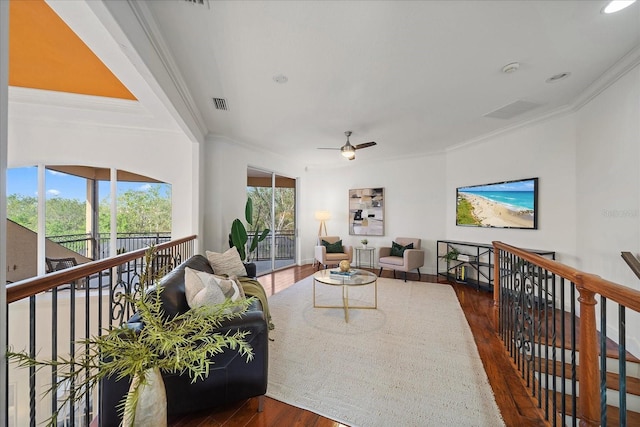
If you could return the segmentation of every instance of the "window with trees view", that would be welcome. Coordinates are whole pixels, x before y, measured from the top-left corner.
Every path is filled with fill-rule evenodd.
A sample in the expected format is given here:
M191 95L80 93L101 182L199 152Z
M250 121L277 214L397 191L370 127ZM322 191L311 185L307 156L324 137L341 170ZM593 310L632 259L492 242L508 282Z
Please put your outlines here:
M110 256L111 186L109 170L76 166L52 167L44 169L44 230L47 241L45 257L74 256L79 263ZM116 198L117 247L119 251L128 251L170 239L171 227L171 185L126 172L118 171ZM27 261L19 260L8 261L8 265L19 265L19 261L35 264L21 270L32 272L25 277L35 276L39 216L38 199L38 166L8 169L7 180L8 258L15 254L32 254L26 257ZM21 280L26 273L8 279L13 281ZM94 179L88 175L99 177Z

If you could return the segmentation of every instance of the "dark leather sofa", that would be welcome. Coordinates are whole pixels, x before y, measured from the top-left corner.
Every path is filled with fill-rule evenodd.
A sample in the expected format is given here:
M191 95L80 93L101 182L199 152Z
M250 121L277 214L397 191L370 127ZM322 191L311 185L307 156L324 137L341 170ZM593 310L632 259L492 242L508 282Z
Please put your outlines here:
M247 311L240 317L225 322L220 329L221 334L227 331L246 330L251 332L247 339L253 349L254 359L248 362L235 351L228 351L214 356L209 376L193 383L187 374L163 374L167 399L167 415L181 414L219 407L243 399L259 396L258 410L262 411L262 403L267 387L268 359L268 326L260 303L256 298ZM160 285L165 288L160 295L165 313L170 316L190 310L185 295L184 268L189 267L197 270L214 273L205 256L195 255L180 265L161 280ZM126 394L130 384L130 379L115 380L115 376L101 382L100 426L105 427L119 427L122 418L118 415L117 407ZM128 322L132 328L144 327L137 322L138 318L135 314Z

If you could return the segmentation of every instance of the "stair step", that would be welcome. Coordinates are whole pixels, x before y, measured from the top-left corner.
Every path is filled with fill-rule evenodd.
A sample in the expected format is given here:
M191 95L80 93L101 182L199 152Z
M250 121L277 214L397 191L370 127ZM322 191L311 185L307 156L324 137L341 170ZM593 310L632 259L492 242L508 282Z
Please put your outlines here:
M569 349L571 345L570 340L571 335L570 331L571 325L571 313L556 309L555 312L555 326L556 332L552 333L552 329L554 322L553 315L555 310L549 309L547 313L546 321L544 316L538 317L542 333L548 326L547 337L555 336L559 338L561 334L561 319L564 315L565 325L565 343L555 343L561 346ZM619 358L618 351L618 344L608 337L606 339L606 357L617 360ZM640 364L640 359L628 351L626 351L626 361ZM580 326L580 318L576 317L576 341L579 348ZM539 335L536 341L540 340L544 344L546 340L550 346L554 344L550 339L544 340ZM598 352L600 347L600 341L601 335L598 335Z
M627 377L631 377L640 379L640 362L635 361L638 360L630 354L631 358L626 360L625 367ZM571 361L572 353L570 349L555 347L550 347L548 351L549 357L555 352L557 361L561 360L561 352L564 352L565 362ZM619 373L620 368L619 359L607 356L606 365L607 372ZM579 365L580 357L580 352L576 350L575 356L576 364ZM526 352L527 356L531 356L531 352ZM544 352L544 349L539 349ZM538 350L536 347L536 353Z
M630 394L640 396L640 379L635 377L627 376L626 379L626 383L627 393ZM619 390L619 374L610 372L607 372L607 388L613 390ZM561 377L563 369L563 364L558 361L555 364L555 374L557 377ZM565 378L570 380L572 374L571 369L571 365L564 363L564 372ZM553 375L554 369L553 371L554 366L553 362L549 362L548 367L549 373ZM540 369L542 373L546 373L547 365L543 360ZM576 366L576 379L579 380L579 370Z
M607 425L614 426L620 426L620 412L618 407L607 405L607 413L606 415ZM640 425L640 412L636 412L628 410L626 412L626 425L631 426L636 426ZM568 395L565 397L566 413L570 415L573 408L572 403L572 396ZM556 403L558 410L560 407L562 399L560 393L556 393ZM579 407L580 398L576 397L576 401ZM571 425L568 422L567 425Z

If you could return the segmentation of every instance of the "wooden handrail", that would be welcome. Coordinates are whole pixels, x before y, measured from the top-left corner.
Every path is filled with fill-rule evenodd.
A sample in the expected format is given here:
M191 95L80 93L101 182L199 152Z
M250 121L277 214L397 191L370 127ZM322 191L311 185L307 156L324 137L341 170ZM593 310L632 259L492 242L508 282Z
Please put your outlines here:
M581 286L588 290L600 295L634 310L640 313L640 291L629 288L602 278L600 276L584 272L562 264L557 261L549 259L503 243L496 241L492 243L496 249L500 249L514 254L521 258L544 268L550 272L570 280L580 287Z
M624 251L620 253L622 257L637 277L640 278L640 262L632 253L627 251Z
M134 251L125 253L108 258L83 264L66 269L44 275L26 279L7 285L6 290L8 304L48 290L53 288L62 283L68 283L108 269L116 267L144 256L147 248L143 248ZM157 250L162 250L176 246L196 239L196 234L156 245Z

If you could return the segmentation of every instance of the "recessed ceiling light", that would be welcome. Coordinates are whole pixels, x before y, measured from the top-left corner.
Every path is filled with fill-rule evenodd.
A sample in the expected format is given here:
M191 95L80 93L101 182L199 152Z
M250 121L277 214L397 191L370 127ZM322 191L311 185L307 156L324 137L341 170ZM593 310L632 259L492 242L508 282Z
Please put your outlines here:
M287 76L280 74L275 76L274 75L273 79L276 83L283 84L288 82L288 80Z
M546 83L552 83L565 79L571 75L571 73L569 72L564 72L553 75L547 79L546 78Z
M602 10L603 13L608 14L614 13L624 9L633 4L637 0L613 0L608 3Z
M502 72L505 73L512 73L518 70L520 65L518 62L514 62L506 65L502 68Z

